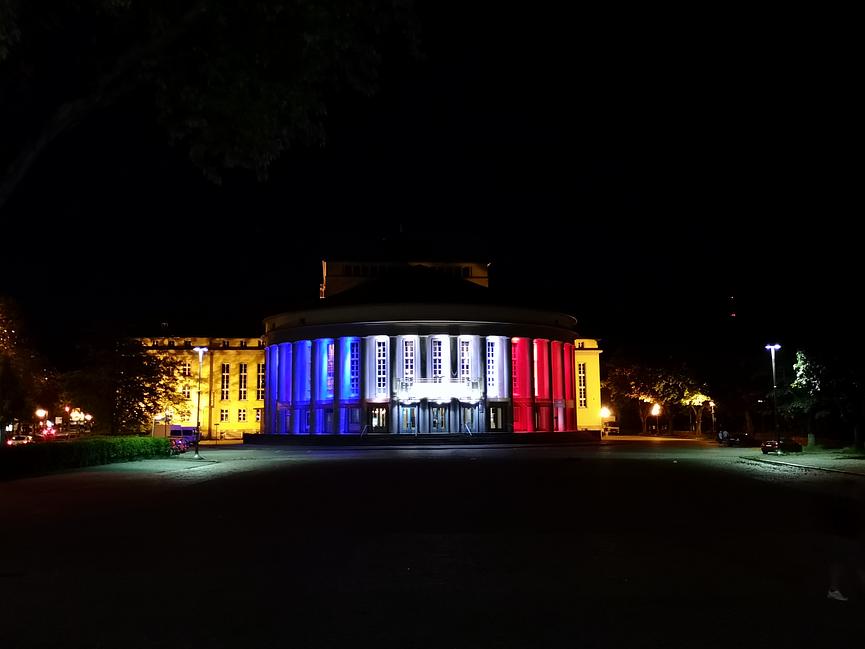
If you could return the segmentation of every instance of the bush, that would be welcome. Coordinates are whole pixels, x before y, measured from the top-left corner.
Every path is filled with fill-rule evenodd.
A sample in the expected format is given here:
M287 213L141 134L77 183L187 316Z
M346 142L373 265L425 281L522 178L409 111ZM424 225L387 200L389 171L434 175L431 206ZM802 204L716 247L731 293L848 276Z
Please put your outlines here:
M0 449L0 480L81 467L158 457L166 457L170 455L169 440L165 438L137 437L94 437L73 440L31 444Z

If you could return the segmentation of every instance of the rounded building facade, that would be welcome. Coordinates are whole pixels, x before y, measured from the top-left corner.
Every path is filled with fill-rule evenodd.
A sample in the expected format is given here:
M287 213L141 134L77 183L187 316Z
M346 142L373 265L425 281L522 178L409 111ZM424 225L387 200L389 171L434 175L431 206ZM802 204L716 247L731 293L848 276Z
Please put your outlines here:
M264 433L289 435L356 434L517 433L600 430L599 349L595 340L576 337L575 318L560 313L486 305L409 303L357 305L317 308L280 314L264 319L267 370Z

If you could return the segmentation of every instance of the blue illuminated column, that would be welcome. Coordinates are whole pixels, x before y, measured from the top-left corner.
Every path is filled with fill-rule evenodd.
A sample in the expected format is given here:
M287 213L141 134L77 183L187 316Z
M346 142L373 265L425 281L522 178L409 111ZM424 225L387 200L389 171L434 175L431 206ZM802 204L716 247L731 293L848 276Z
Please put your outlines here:
M277 383L278 387L277 398L278 402L277 405L278 409L276 427L276 432L283 434L290 433L286 419L290 409L292 398L291 392L292 376L292 343L281 343L279 346L279 358L277 370Z
M292 356L293 366L292 399L292 434L305 434L310 432L311 415L310 411L311 403L312 340L302 340L294 343Z
M344 433L360 432L360 396L361 374L360 337L343 337L338 339L334 403L339 407L338 427L335 432Z
M263 432L270 434L277 433L276 420L277 391L278 387L276 378L278 375L278 347L275 345L270 345L265 350L265 360L267 376L266 383L264 428Z
M313 370L314 398L314 406L313 427L311 432L318 433L332 433L333 423L327 421L326 414L329 410L333 414L334 385L335 381L335 353L334 340L330 338L315 339L314 348L314 355L315 359Z

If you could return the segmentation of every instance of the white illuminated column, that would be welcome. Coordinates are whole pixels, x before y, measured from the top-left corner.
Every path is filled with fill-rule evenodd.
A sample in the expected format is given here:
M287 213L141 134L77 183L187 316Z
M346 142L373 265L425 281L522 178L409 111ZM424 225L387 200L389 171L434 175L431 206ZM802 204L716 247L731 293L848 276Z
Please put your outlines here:
M197 412L196 423L195 446L194 458L200 459L199 451L200 425L201 386L202 375L203 355L208 351L208 347L196 347L192 350L198 353L199 361L198 386L197 395Z

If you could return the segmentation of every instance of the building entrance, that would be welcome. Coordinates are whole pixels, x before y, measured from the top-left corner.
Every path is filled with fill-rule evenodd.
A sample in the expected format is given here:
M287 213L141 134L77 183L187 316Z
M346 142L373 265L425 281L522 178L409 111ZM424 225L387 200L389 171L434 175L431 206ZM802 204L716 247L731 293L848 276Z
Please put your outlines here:
M388 408L385 406L370 406L368 410L368 425L371 432L388 432Z
M398 432L408 434L417 434L418 430L417 410L418 410L416 405L404 406L406 405L400 405L400 428Z
M431 433L440 433L449 432L448 411L449 411L448 407L434 404L429 406L429 416L430 424L429 429Z

